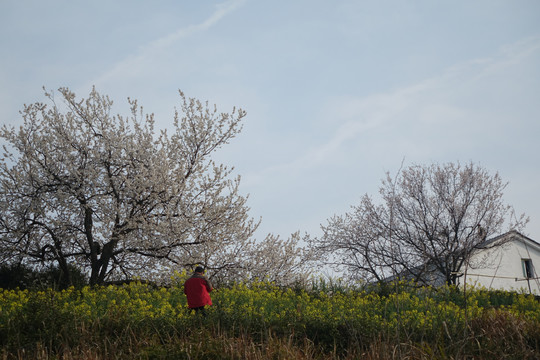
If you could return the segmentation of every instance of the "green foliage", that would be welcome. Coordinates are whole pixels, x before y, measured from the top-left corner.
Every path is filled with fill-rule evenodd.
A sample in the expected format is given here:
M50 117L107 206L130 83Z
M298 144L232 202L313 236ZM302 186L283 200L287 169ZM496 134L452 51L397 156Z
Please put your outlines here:
M533 297L522 294L476 290L465 293L455 288L434 289L408 287L404 284L398 284L399 291L391 293L384 289L351 289L331 287L332 291L322 291L321 284L310 289L280 288L270 283L238 284L212 292L214 305L208 309L206 318L189 313L182 287L158 288L139 283L132 283L120 286L69 288L61 291L47 290L3 290L0 294L0 346L6 354L15 354L23 350L29 354L36 351L36 345L52 356L67 356L66 351L83 351L88 344L108 344L94 351L95 358L107 358L112 350L118 358L191 358L242 358L246 352L276 358L300 358L301 353L317 354L322 358L346 358L352 354L369 354L385 346L413 358L452 358L470 356L481 359L505 354L532 358L540 356L540 303ZM266 349L273 343L278 350L270 354Z
M3 264L0 268L0 288L7 289L13 289L17 288L24 289L28 288L34 285L36 278L36 273L31 269L21 264Z
M81 288L89 283L84 273L77 267L73 265L68 265L69 279L62 272L58 267L53 266L40 270L33 269L23 264L14 263L16 264L5 264L0 267L0 288L7 289L45 289L49 288L60 289L65 289L70 286Z

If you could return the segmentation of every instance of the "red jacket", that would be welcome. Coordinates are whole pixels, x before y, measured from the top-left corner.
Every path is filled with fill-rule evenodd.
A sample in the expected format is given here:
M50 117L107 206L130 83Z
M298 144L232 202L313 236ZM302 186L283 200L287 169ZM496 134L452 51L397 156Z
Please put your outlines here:
M209 280L205 276L197 274L195 274L187 280L184 285L184 292L187 296L188 308L195 308L204 306L208 305L212 305L211 298L209 292L211 292L213 288Z

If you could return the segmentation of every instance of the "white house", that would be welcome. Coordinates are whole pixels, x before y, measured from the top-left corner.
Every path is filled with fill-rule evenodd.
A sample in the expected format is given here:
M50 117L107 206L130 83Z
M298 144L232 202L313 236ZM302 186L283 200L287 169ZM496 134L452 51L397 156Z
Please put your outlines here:
M540 295L540 281L536 267L540 267L540 244L516 231L509 232L486 241L484 248L477 251L473 255L462 273L464 275L458 279L462 285L465 280L467 285L475 285L484 287L488 289L497 289L515 291L520 291Z

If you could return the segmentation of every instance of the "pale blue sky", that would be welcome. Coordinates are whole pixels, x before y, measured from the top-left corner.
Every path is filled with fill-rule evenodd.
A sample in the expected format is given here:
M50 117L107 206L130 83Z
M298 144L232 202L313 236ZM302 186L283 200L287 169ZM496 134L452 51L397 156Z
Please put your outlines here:
M243 132L216 157L231 166L242 176L241 191L250 195L251 216L263 219L257 238L271 232L284 237L297 230L317 235L328 217L348 211L366 192L375 196L386 171L396 172L404 158L406 164L454 161L478 163L509 182L504 199L532 219L525 233L540 241L540 2L536 0L435 1L431 0L327 1L172 1L69 1L5 0L0 3L0 114L2 123L18 124L21 105L43 99L41 86L53 89L67 85L80 96L86 96L93 85L114 99L120 112L125 112L127 96L138 99L147 112L155 112L159 127L171 126L173 110L178 103L177 90L182 89L187 95L215 103L225 112L238 105L248 112Z

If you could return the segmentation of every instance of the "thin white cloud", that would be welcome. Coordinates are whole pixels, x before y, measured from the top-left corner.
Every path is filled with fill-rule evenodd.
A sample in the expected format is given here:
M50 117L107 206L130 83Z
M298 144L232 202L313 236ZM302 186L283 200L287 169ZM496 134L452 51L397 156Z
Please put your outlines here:
M245 177L250 184L270 177L297 176L306 171L347 156L357 156L358 147L369 148L361 143L372 141L372 152L381 142L388 143L400 141L408 137L421 138L425 131L426 144L422 146L432 146L436 136L427 132L438 125L443 132L448 126L458 131L460 126L479 127L484 125L469 124L475 118L471 118L475 110L465 103L471 100L463 92L471 87L473 92L485 86L482 82L485 78L505 76L509 67L515 68L540 51L540 37L535 37L505 47L493 58L474 59L454 66L437 76L409 86L389 92L360 98L349 96L332 99L325 105L324 116L332 119L331 124L338 126L326 142L310 148L287 163L275 164ZM394 134L386 138L371 139L370 133L387 129L408 129L410 125L411 132ZM412 146L417 146L416 152L431 151L410 140ZM443 153L445 144L434 144L440 146L439 152ZM482 92L475 94L481 103ZM400 159L407 154L400 154ZM454 144L460 143L458 138Z
M223 18L244 3L246 0L231 0L217 5L214 13L204 21L201 23L189 26L178 30L174 32L156 40L144 48L145 53L168 47L175 42L192 34L207 30L216 24Z
M467 104L472 100L466 96L470 88L479 89L490 85L489 81L483 82L488 78L509 78L513 80L509 72L519 68L525 63L531 63L531 58L540 52L540 37L534 37L505 47L494 57L487 59L475 59L450 68L439 76L431 78L411 86L387 93L357 99L349 98L332 105L334 109L339 109L337 115L345 121L337 130L332 138L320 148L329 153L322 156L319 148L314 151L320 154L315 157L311 153L304 156L309 158L331 158L337 156L333 152L337 149L344 147L346 142L364 132L371 129L397 125L401 122L406 121L422 124L429 122L441 122L469 121L473 119L463 119L464 113L470 110L475 105ZM478 103L482 102L483 93L479 92L475 94ZM490 104L496 108L501 104ZM300 159L299 164L307 163ZM519 82L514 85L519 87Z
M226 16L242 5L247 0L230 0L216 5L215 10L210 16L200 23L188 26L180 29L153 41L141 47L139 51L135 54L130 55L116 64L109 70L104 73L94 80L92 85L100 85L118 77L132 76L143 71L155 55L165 50L181 39L188 37L197 33L203 32L209 29L215 25Z

